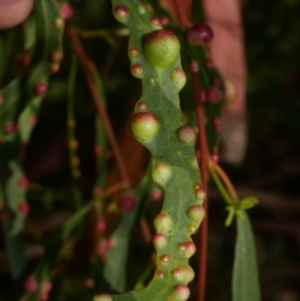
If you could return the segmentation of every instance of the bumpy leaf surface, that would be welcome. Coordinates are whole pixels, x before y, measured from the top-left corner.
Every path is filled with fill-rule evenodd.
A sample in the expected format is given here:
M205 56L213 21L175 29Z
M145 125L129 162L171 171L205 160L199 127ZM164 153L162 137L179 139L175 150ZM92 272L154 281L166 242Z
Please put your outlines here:
M201 185L199 170L195 156L194 146L181 140L178 135L178 131L183 125L178 94L181 89L184 75L181 71L180 58L179 54L174 62L165 67L151 66L144 56L144 47L143 43L147 35L162 28L150 20L152 16L147 9L139 0L112 0L115 17L129 28L131 33L129 43L129 53L131 60L131 73L142 80L143 90L141 98L137 104L131 127L135 137L150 150L153 156L152 163L152 179L163 188L165 197L162 212L155 220L156 229L160 234L155 236L154 241L157 253L157 270L152 280L146 289L131 292L121 295L111 296L113 300L131 301L136 300L152 300L161 301L170 299L181 300L186 300L190 294L186 285L193 277L193 273L188 265L188 260L192 253L188 253L186 247L192 244L190 235L197 230L203 217L202 199L197 199L197 190ZM164 60L164 51L160 51L161 59ZM194 214L186 214L190 209Z

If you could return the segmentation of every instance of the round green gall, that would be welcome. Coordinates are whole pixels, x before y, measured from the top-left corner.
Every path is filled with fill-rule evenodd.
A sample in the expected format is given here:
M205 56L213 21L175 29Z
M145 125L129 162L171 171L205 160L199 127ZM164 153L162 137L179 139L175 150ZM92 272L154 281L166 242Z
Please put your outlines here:
M156 17L152 17L150 20L150 24L151 23L153 27L161 28L160 18Z
M187 214L188 218L189 217L192 224L191 226L193 226L197 228L199 227L205 215L205 211L203 207L200 205L193 205L188 209Z
M159 213L154 220L154 227L158 233L162 233L164 235L169 235L173 230L173 223L171 218L169 214L165 213Z
M170 179L172 175L172 171L170 166L164 163L160 162L153 166L151 174L153 181L155 182L163 188Z
M181 283L181 284L185 284L185 285L189 283L194 279L195 275L193 269L188 265L183 265L178 267L174 270L173 270L172 274L175 280Z
M138 48L136 47L132 47L128 49L128 53L131 58L135 58L139 56L140 53Z
M196 233L198 231L198 227L195 225L192 224L187 227L186 232L188 235L192 235Z
M141 113L137 113L132 117L131 124L131 131L136 140L140 142L149 142L154 138L155 138L158 133L160 125L156 116L149 112L139 112Z
M131 66L131 74L135 77L139 79L142 79L144 74L144 69L142 65L138 64L135 64Z
M178 246L178 249L187 259L194 255L196 251L196 246L193 241L187 241L182 243L181 242Z
M170 257L169 255L162 255L160 258L160 262L164 264L166 264L170 263L171 258Z
M174 294L177 301L184 301L188 300L188 299L190 295L190 291L188 287L184 285L177 285L174 289Z
M158 234L155 234L153 239L153 243L156 249L160 250L166 245L167 241L167 240L165 235L161 233L156 233Z
M93 300L94 301L112 301L112 297L110 295L106 294L102 294L95 296Z
M180 127L177 133L180 140L190 145L194 145L195 144L197 139L197 135L195 130L193 127L189 126L184 126Z
M120 22L125 22L127 20L129 13L129 11L127 7L126 6L120 5L121 6L116 6L113 11L113 14L116 20L118 20Z
M185 72L181 69L176 69L178 70L173 71L172 76L172 80L175 86L177 87L178 91L179 91L183 88L186 83L186 76Z
M195 196L196 194L197 199L203 202L205 200L206 196L206 192L204 188L199 184L195 184L194 186L195 192Z
M161 279L164 279L165 277L165 276L164 272L160 270L156 270L155 275L156 276Z
M146 112L148 110L148 106L147 102L143 101L139 101L136 105L136 110L140 112Z
M157 69L167 69L176 61L179 56L180 52L180 44L178 39L175 34L167 30L156 30L145 36L143 43L143 49L145 57L152 66Z

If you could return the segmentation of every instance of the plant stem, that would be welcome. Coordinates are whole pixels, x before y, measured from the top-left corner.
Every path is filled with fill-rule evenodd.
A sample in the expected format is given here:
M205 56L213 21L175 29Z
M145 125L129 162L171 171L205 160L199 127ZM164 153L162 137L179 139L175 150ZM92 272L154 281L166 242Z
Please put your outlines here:
M152 240L152 236L151 233L150 228L147 221L145 217L142 217L140 221L140 225L142 232L144 240L147 244L150 244Z
M73 29L77 35L78 35L84 38L95 38L102 37L106 39L112 39L111 36L111 35L120 36L129 36L130 33L128 29L126 28L119 29L115 30L116 29L110 30L106 29L88 30L80 29L82 28L73 27Z
M233 201L238 201L238 196L236 191L233 185L228 177L222 168L216 163L212 161L210 161L209 164L209 169L211 173L211 175L216 174L219 176L226 187L228 192L230 195L231 199L235 200Z
M226 189L223 185L218 176L218 175L210 164L211 164L210 162L209 166L210 174L218 189L221 194L227 203L229 205L233 205L235 203L234 201Z
M92 77L90 72L88 66L89 59L85 53L81 44L74 31L70 25L67 25L66 31L70 39L76 53L78 57L84 74L95 105L98 112L101 118L114 154L121 174L122 180L125 184L127 189L131 188L130 187L130 181L124 162L123 158L111 125L105 109L103 105L103 102L95 84Z
M122 182L120 183L118 183L111 186L106 189L101 196L101 198L105 198L118 192L124 190L127 186L128 185Z
M191 24L183 9L182 8L182 4L181 6L180 0L171 0L173 1L173 5L179 22L182 27L185 28L190 27L191 25ZM187 0L182 0L185 1Z
M205 127L204 115L201 98L200 97L200 89L198 79L196 74L192 73L192 81L194 96L196 114L197 118L198 132L198 136L200 152L200 169L203 187L205 191L208 192L208 177L207 176L208 160L209 156L208 151L206 138ZM208 221L208 206L207 202L208 198L208 193L207 193L206 198L203 205L206 215L200 227L200 244L198 282L198 292L197 301L204 301L205 295L206 280L207 258L207 243Z

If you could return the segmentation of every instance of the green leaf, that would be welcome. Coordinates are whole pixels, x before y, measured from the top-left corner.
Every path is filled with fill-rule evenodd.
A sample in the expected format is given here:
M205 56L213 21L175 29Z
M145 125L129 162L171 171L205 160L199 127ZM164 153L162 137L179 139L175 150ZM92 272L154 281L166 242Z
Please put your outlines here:
M232 292L233 290L233 301L260 301L260 289L258 273L256 256L255 249L255 244L250 222L246 211L242 212L244 219L237 218L237 237L235 249L235 257L233 273Z
M41 97L35 97L28 106L24 109L19 118L20 129L19 130L20 140L25 142L29 141L33 127L30 123L30 118L34 117L36 116L39 109L42 101Z
M130 236L130 232L135 220L136 212L131 212L123 214L121 223L117 229L114 233L111 238L116 244L106 253L106 262L104 272L104 278L108 281L112 288L118 292L124 292L126 283L126 267Z
M225 221L225 225L226 227L230 226L232 222L235 215L236 211L235 207L231 206L227 206L226 209L228 212L228 213L227 217Z
M5 240L5 244L7 249L11 268L12 272L12 277L15 279L19 277L23 271L26 262L25 258L23 240L23 233L19 233L15 235L11 235L11 220L4 220L3 223L3 228ZM0 186L0 199L2 200L4 196L3 191L1 185Z
M139 186L135 189L127 193L135 198L136 202L136 206L132 211L128 212L123 212L121 221L118 227L111 237L115 244L106 254L106 261L104 271L104 278L108 281L112 288L118 292L124 292L126 283L126 269L127 259L129 244L131 236L131 231L133 227L137 217L139 211L142 204L141 200L148 190L147 189L151 180L149 171L142 180Z
M8 207L9 211L15 215L11 220L11 235L13 236L19 233L23 230L25 218L25 215L19 211L19 205L24 202L26 198L26 194L25 189L21 187L18 183L19 179L24 178L25 176L20 166L20 163L16 161L10 161L9 164L11 175L8 179L6 184L4 192L5 197L9 200Z
M75 229L81 222L86 215L91 209L93 207L94 203L89 203L89 204L83 207L70 217L64 224L62 228L62 238L63 240L67 240Z
M153 156L151 174L154 181L161 186L164 191L164 202L161 213L154 222L157 231L165 237L165 243L156 243L157 270L151 282L145 289L111 297L115 300L130 301L137 300L141 301L148 300L157 301L182 299L187 300L189 293L188 284L195 275L188 263L189 257L193 254L187 254L180 246L186 242L191 243L191 234L196 232L203 218L202 198L197 199L197 190L201 185L200 174L194 150L196 137L193 132L187 137L186 132L191 133L191 129L184 128L180 136L179 131L183 126L178 94L185 82L185 75L182 70L177 40L171 32L157 34L156 30L160 30L161 26L150 22L152 16L142 1L134 0L112 0L114 16L129 28L131 34L129 41L129 53L131 57L131 73L142 80L143 93L135 109L135 114L132 120L131 129L136 139L149 149ZM161 259L164 255L171 260L165 265ZM144 54L145 47L147 47L147 60ZM177 277L172 276L175 269ZM177 272L183 278L178 278ZM155 47L159 47L159 52Z
M35 15L33 14L31 14L27 20L26 22L26 26L24 28L24 50L28 50L27 51L34 47L34 45L36 41L36 30L37 30L36 26L36 22Z
M22 273L24 269L26 262L24 250L24 237L23 233L19 233L16 235L12 236L10 232L10 227L8 223L5 223L4 227L5 239L6 246L8 253L12 273L12 277L15 279L21 276Z
M252 196L250 197L248 197L242 200L239 204L239 208L245 210L250 209L256 205L258 204L258 199Z

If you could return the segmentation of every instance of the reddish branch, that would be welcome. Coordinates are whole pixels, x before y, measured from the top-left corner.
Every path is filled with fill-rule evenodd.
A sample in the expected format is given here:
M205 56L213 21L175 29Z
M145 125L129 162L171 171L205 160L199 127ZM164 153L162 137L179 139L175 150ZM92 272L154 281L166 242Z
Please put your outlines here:
M178 20L180 24L183 28L186 28L191 26L191 22L190 22L188 17L186 14L185 10L183 9L183 5L184 4L180 3L184 1L176 0L172 0L175 12ZM184 0L185 2L188 0Z
M100 95L91 73L88 67L89 59L85 53L81 44L79 40L71 26L67 26L66 30L69 37L76 53L78 57L89 88L91 94L95 105L107 134L109 141L121 174L122 180L125 184L127 189L131 188L130 187L130 181L124 162L121 152L116 139L111 125L105 109Z
M207 193L208 188L207 181L208 183L207 175L209 156L207 145L205 128L204 115L200 93L200 88L197 76L196 74L192 74L192 80L197 120L198 130L198 139L200 154L200 169L203 187ZM198 292L197 301L204 301L205 295L206 280L207 258L207 243L208 221L208 215L207 194L204 203L204 208L206 213L206 217L203 221L200 228L199 262L198 283ZM185 28L189 26L189 22L180 2L180 0L172 0L177 16L181 26Z
M94 81L92 75L88 66L90 60L85 53L81 44L79 40L71 26L67 26L67 33L71 41L75 51L78 57L84 74L93 99L94 103L103 123L105 129L113 152L115 156L118 167L121 174L122 180L125 185L124 189L130 189L131 187L130 179L124 162L123 157L114 134L114 133L105 109L103 105L103 100L102 100ZM149 237L150 233L149 227L144 219L141 220L142 226L142 232L147 242L149 241ZM116 187L120 188L119 186Z

